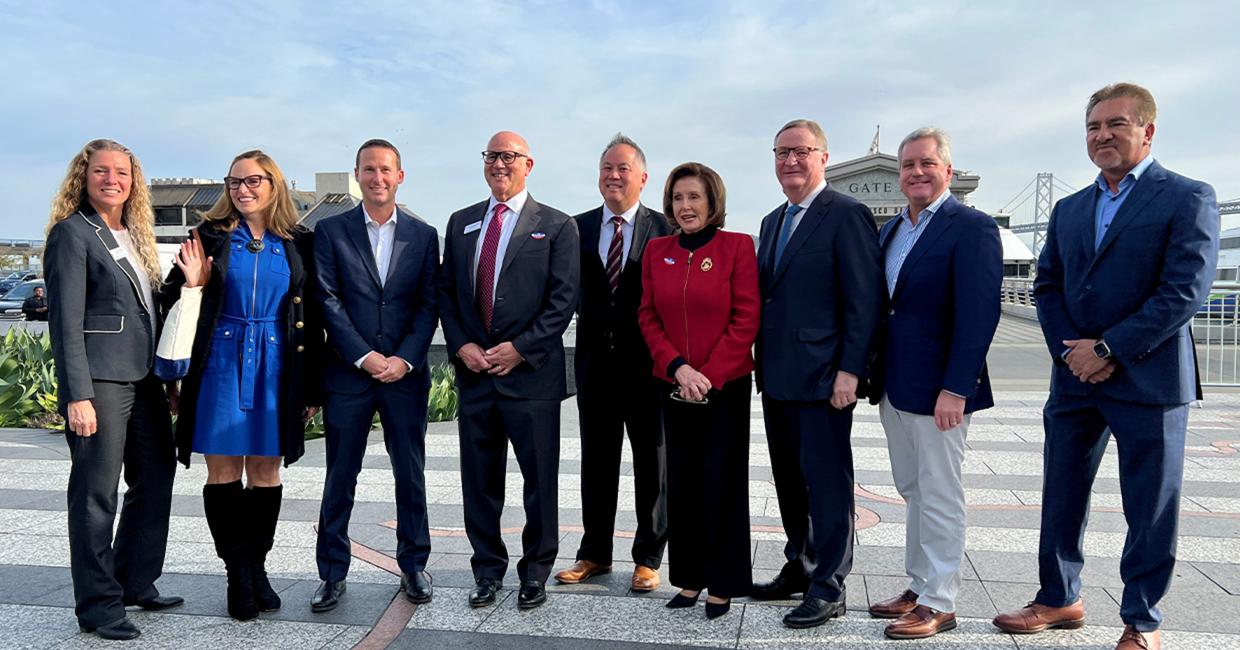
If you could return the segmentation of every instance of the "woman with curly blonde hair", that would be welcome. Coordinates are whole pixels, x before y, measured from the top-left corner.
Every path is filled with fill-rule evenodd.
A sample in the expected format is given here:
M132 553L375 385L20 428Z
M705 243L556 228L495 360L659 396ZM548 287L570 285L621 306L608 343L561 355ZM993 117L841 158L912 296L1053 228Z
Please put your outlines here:
M204 215L187 252L199 264L173 269L159 299L169 309L179 297L182 286L204 285L188 373L184 378L176 438L178 458L188 466L192 452L204 454L208 477L202 493L207 524L227 572L227 610L237 620L248 620L281 607L281 600L266 577L265 560L272 547L282 499L281 460L290 465L304 453L304 425L321 404L319 372L325 339L314 288L313 233L296 223L298 218L284 175L270 157L258 150L241 153L231 163L220 200Z
M162 382L152 373L155 348L162 319L152 293L161 283L149 196L138 159L127 148L112 140L93 140L73 158L52 206L44 262L49 304L49 325L58 384L59 408L67 423L66 434L72 463L68 485L68 528L77 617L82 630L107 639L133 639L141 633L125 616L126 604L154 611L182 604L182 598L160 596L154 584L161 572L166 548L175 462L169 407ZM127 486L119 525L112 539L122 465Z

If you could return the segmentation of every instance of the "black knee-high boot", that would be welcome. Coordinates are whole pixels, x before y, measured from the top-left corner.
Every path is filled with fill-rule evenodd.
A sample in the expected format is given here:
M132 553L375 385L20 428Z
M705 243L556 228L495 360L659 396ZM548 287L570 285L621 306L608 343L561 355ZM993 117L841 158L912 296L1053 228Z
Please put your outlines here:
M251 580L255 602L260 611L267 612L279 610L281 606L281 599L269 582L265 568L265 560L274 543L274 537L282 501L282 485L271 487L252 487L244 491L247 504L250 544L249 549Z
M247 524L245 518L238 516L242 511L244 496L241 480L230 483L205 485L203 489L204 512L219 556L225 563L228 581L227 592L227 606L230 616L238 620L250 620L256 618L259 612L255 602L251 578Z

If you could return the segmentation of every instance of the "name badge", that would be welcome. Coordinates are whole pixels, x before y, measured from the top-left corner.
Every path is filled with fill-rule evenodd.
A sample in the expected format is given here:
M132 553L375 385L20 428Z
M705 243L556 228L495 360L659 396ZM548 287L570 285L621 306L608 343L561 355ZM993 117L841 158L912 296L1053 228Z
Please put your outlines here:
M113 259L117 261L122 260L127 258L126 251L122 248L119 247L114 249L108 249Z
M482 226L482 221L478 221L473 223L466 225L463 230L463 234L469 234L476 231L480 230Z

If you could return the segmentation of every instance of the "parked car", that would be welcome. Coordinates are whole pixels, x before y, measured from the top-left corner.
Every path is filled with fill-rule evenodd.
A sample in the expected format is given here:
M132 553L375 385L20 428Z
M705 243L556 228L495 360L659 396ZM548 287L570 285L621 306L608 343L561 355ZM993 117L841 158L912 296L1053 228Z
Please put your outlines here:
M25 317L22 311L22 304L26 299L34 294L35 288L40 287L44 288L46 293L44 279L37 279L21 283L11 290L0 299L0 319L11 320L23 320Z
M28 270L26 271L16 271L10 274L2 280L0 280L0 296L4 295L23 282L33 280L38 278L38 272Z

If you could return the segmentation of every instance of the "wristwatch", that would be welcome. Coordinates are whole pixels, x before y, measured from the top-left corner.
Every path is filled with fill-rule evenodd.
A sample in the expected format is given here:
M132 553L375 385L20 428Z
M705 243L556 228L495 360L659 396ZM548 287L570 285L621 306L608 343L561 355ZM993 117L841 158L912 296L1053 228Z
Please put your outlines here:
M1093 346L1093 350L1097 358L1105 360L1111 358L1112 353L1106 342L1102 340L1098 340Z

